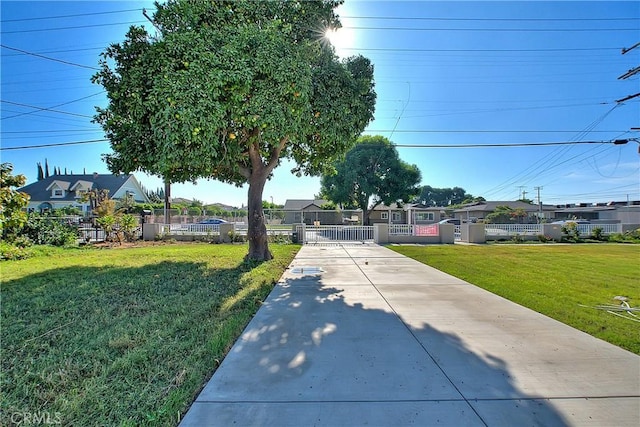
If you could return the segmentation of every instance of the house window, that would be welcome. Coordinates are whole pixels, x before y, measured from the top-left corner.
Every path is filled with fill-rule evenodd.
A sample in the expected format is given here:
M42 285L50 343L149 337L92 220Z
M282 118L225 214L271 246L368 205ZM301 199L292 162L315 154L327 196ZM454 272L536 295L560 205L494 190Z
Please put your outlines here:
M388 220L388 212L381 212L381 219L384 220Z
M434 213L432 212L417 212L415 217L416 221L434 221Z
M392 215L392 221L397 222L401 221L402 219L402 217L401 212L393 212Z
M81 198L85 195L87 194L87 190L83 189L77 189L76 192L76 198Z
M63 190L59 188L54 188L52 192L52 197L57 197L61 198L64 197L64 192Z

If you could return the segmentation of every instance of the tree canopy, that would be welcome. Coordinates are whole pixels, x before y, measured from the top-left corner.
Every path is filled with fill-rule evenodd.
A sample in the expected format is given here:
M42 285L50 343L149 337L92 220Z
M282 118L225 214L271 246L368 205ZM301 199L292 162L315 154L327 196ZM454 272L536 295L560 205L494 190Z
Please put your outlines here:
M382 203L389 205L398 202L406 202L417 193L421 175L417 166L409 164L400 159L397 150L388 139L382 136L363 136L358 139L358 143L347 152L345 158L335 163L336 174L324 175L321 181L321 193L330 200L345 207L357 207L363 210L365 220L368 224L371 211L377 206Z
M13 175L13 165L9 163L2 163L0 166L0 236L4 238L12 238L8 234L22 227L27 222L27 214L22 210L29 204L29 196L25 193L18 191L15 187L23 187L26 181L26 177L21 174L17 175Z
M421 187L418 195L414 199L415 203L420 203L427 206L446 206L459 205L459 204L474 200L474 197L461 187L445 188L436 188L426 185Z
M361 55L341 61L323 36L326 29L341 26L334 10L342 1L324 0L302 1L206 1L172 0L158 6L152 20L155 30L152 35L143 27L131 26L124 42L112 45L102 54L101 69L92 79L106 88L109 106L99 109L94 121L101 124L114 152L103 155L111 171L127 173L138 170L161 176L169 183L211 178L237 185L249 183L249 258L269 259L262 207L262 192L265 183L282 158L294 159L296 166L292 173L318 175L351 146L373 116L375 101L372 63Z

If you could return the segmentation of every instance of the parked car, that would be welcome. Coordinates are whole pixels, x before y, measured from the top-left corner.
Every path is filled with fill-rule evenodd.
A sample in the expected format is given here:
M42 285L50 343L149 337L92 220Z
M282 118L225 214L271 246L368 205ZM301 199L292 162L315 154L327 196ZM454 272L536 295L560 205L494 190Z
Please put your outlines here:
M210 224L217 225L227 223L225 220L217 218L209 218L211 219L206 219L198 222L198 224Z
M449 219L444 219L440 221L439 220L439 224L447 224L460 225L461 223L462 222L458 219L448 218Z
M565 225L569 223L584 224L590 224L590 221L586 220L556 220L558 221L554 221L550 224L554 224Z
M193 232L207 232L218 231L221 224L228 223L225 220L217 218L206 219L198 222L199 223L187 224L186 227L187 230Z

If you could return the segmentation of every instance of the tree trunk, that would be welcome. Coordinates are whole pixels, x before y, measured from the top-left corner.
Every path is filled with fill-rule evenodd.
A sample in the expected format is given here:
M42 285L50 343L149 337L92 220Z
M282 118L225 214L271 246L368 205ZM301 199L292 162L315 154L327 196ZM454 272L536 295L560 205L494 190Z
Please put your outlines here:
M265 219L262 204L262 199L263 191L267 178L267 174L254 172L249 179L248 202L248 231L249 251L245 259L260 261L267 261L273 258L272 254L269 250L268 245L268 238L265 223Z

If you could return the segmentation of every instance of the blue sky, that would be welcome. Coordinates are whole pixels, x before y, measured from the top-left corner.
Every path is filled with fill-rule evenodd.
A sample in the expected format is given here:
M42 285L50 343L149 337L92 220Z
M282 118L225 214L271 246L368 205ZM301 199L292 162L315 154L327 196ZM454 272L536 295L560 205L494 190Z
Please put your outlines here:
M579 142L639 138L640 116L640 96L620 104L615 101L640 92L639 74L623 80L617 78L640 64L640 47L621 55L621 50L640 42L640 2L630 1L517 2L347 1L340 11L344 28L338 42L340 55L362 53L374 62L377 95L376 117L364 133L384 135L399 146L400 157L420 167L424 185L465 188L469 193L491 200L515 200L526 190L526 197L536 200L538 186L542 201L551 204L640 199L640 144L634 141L621 146L608 143L583 144ZM130 24L148 24L140 9L154 10L152 2L100 1L53 2L1 1L1 161L14 163L15 172L26 175L29 183L36 180L37 161L78 173L109 173L100 155L111 150L107 142L85 142L105 139L99 127L91 122L95 106L107 103L101 87L90 83L101 51L110 43L121 41ZM319 178L297 178L290 173L291 165L284 162L264 190L264 199L282 203L288 198L311 198L320 191ZM246 204L247 190L203 179L196 184L174 184L173 196L238 205ZM454 145L555 143L578 142L571 145L458 148ZM161 186L161 179L136 172L142 184L151 190ZM77 145L51 145L82 141ZM49 147L13 149L43 145Z

